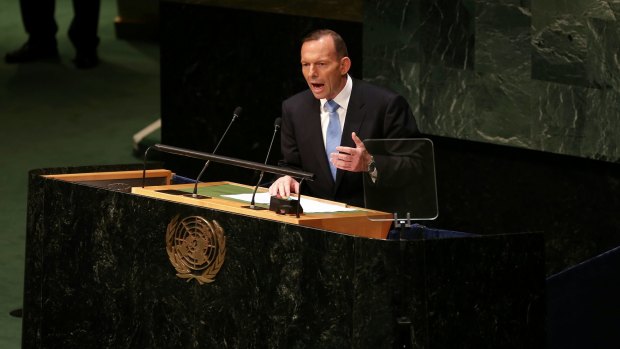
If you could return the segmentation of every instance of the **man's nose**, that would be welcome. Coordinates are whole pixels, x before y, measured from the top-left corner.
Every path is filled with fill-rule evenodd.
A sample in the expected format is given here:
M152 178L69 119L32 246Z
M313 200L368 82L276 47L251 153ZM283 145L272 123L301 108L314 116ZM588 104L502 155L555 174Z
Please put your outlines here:
M317 71L313 65L311 65L309 69L309 76L313 77L317 76Z

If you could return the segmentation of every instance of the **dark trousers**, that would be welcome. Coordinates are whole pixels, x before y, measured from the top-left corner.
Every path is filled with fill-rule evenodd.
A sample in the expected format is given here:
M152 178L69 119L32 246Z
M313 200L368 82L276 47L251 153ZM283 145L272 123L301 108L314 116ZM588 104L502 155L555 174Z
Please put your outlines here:
M24 25L29 37L29 42L33 44L57 46L55 37L58 27L54 17L55 5L55 0L20 0L21 12ZM68 33L69 37L77 51L87 51L96 49L99 42L97 34L100 6L100 0L73 0L74 15Z

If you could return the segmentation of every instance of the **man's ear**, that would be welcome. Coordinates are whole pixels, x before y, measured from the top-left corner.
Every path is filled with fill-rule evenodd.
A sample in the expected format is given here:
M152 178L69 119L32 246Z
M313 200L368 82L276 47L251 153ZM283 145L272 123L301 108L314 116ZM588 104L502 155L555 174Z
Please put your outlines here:
M348 72L351 66L351 61L349 57L344 57L340 59L340 71L341 75L346 75Z

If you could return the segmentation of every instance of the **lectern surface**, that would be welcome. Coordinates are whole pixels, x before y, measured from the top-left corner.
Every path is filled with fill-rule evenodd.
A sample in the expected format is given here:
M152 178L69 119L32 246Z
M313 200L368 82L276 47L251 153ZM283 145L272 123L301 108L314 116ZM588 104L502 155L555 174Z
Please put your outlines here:
M389 230L391 222L380 222L375 220L390 218L391 214L357 207L355 211L327 213L305 213L298 218L294 215L283 215L267 210L254 210L247 207L248 203L222 196L230 194L252 193L254 187L230 182L200 183L198 193L210 197L206 199L199 199L182 195L182 193L192 193L194 184L185 184L145 187L147 188L136 187L132 188L132 193L175 202L211 208L233 213L286 223L312 227L353 235L371 238L385 239ZM312 198L315 200L351 208L351 206L326 200ZM262 187L260 191L266 191Z
M126 188L120 189L136 194L169 201L220 210L231 213L272 220L279 222L304 226L369 238L386 239L391 223L390 221L377 221L389 219L393 215L389 213L348 206L344 204L315 198L311 198L314 200L355 209L354 211L329 213L305 213L298 218L294 215L283 215L267 210L254 210L247 207L247 203L229 198L223 195L233 194L252 193L254 187L231 182L200 183L198 187L198 194L210 197L206 199L199 199L182 195L192 193L195 184L171 184L172 171L161 169L146 171L145 176L147 187L142 188L143 171L126 171L79 173L51 175L45 177L115 190L120 185L124 184ZM260 188L258 192L265 192L265 188Z

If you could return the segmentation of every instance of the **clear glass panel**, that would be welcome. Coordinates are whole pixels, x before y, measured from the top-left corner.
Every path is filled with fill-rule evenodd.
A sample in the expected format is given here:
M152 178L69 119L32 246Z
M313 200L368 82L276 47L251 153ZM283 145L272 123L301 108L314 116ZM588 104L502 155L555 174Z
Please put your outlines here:
M368 173L364 173L364 192L366 208L392 213L396 213L399 219L406 218L408 213L412 220L431 220L437 218L438 212L433 144L430 139L417 138L415 139L369 139L364 141L365 146L369 153L373 155L377 169L375 182Z

